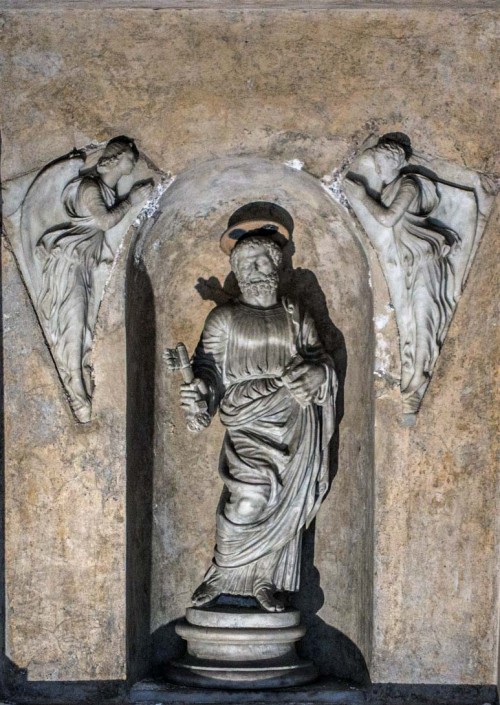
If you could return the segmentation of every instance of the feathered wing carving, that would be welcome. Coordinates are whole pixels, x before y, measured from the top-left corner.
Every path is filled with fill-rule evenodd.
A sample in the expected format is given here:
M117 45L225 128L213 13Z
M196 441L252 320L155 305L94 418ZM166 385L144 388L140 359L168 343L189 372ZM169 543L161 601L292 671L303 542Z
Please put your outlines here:
M35 177L28 189L21 206L20 232L21 240L23 275L27 284L30 288L30 294L35 301L38 297L43 267L41 259L35 254L37 250L36 245L41 235L57 223L63 224L68 221L68 217L63 206L62 195L65 186L78 175L85 162L85 153L77 153L74 157L71 155L55 161L43 168Z
M389 288L400 336L401 372L401 386L404 413L412 415L417 413L428 385L483 231L493 198L492 185L477 173L440 160L435 160L414 153L409 138L402 133L389 133L376 141L371 139L351 164L342 185L345 195L376 251Z

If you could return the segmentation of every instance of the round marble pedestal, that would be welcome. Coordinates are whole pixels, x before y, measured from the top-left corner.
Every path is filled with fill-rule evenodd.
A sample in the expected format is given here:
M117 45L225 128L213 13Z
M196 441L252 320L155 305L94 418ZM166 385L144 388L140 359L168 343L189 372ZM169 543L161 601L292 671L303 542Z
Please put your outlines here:
M186 685L217 688L223 687L233 689L276 688L305 684L317 678L317 670L312 662L300 659L296 654L295 643L305 634L306 628L300 624L300 613L296 610L287 610L281 613L269 613L256 609L217 606L210 608L188 608L184 619L177 624L176 631L187 643L187 654L184 658L168 663L166 675L171 682Z

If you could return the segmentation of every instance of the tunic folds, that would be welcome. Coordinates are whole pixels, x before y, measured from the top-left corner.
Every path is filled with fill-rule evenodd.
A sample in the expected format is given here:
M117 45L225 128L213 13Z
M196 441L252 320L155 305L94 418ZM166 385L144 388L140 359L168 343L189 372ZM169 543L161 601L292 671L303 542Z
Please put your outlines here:
M265 310L238 301L215 308L209 316L193 359L194 374L205 381L209 389L209 408L212 414L218 409L226 431L219 470L226 487L217 514L215 559L204 579L217 583L219 591L231 594L252 595L259 583L271 583L279 590L296 591L299 586L300 548L302 531L314 518L328 487L328 448L334 429L334 405L337 383L332 361L321 346L312 318L291 301L285 300ZM283 383L282 377L288 367L297 358L324 365L326 378L312 403L303 408Z

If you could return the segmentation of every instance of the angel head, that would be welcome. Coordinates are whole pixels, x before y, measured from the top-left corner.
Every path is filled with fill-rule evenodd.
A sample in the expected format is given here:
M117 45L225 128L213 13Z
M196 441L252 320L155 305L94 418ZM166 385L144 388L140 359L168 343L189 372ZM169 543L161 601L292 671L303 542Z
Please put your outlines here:
M391 183L399 174L401 170L407 163L412 154L411 142L408 136L403 133L397 132L392 133L388 133L379 138L378 143L371 149L376 171L384 183Z
M103 152L96 165L97 172L102 175L114 172L118 177L130 174L133 170L139 158L139 152L135 143L132 139L122 135L111 140L107 144Z

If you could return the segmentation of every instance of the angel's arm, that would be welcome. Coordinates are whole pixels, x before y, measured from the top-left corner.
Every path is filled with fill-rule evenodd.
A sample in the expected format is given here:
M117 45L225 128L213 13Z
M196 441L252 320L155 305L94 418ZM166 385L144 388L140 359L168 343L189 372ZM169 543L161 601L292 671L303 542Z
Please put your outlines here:
M402 178L401 182L395 198L389 206L386 206L370 196L362 184L358 182L354 182L347 178L348 188L363 205L366 209L378 223L387 228L393 228L404 215L407 211L415 197L418 195L418 187L414 179L410 178Z
M118 224L128 212L132 204L128 198L121 200L109 208L105 203L100 190L97 184L90 180L84 180L80 187L81 190L79 196L85 208L94 219L99 229L106 231Z

